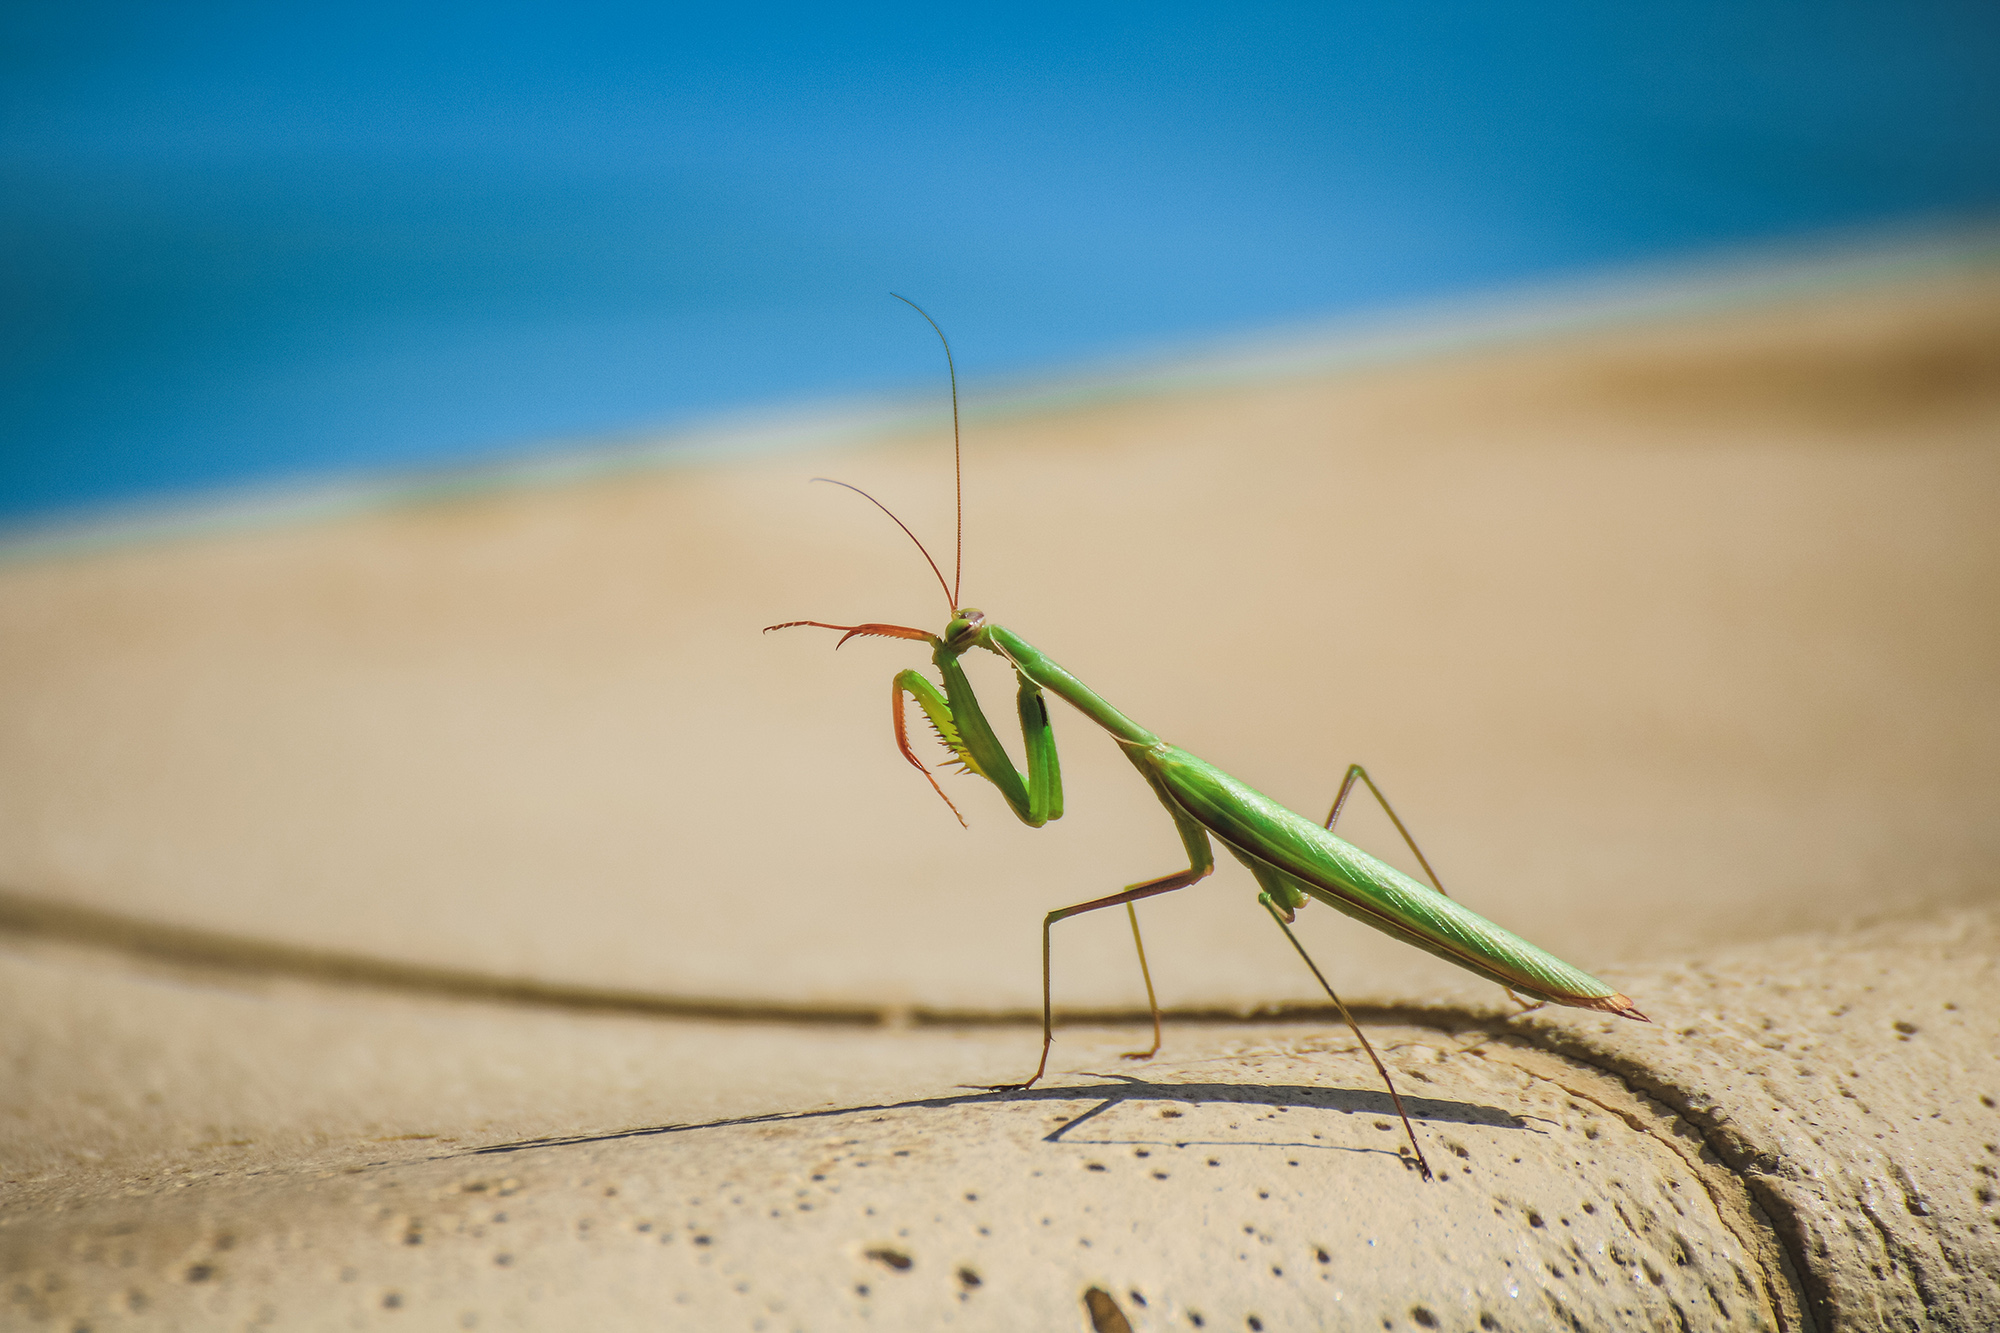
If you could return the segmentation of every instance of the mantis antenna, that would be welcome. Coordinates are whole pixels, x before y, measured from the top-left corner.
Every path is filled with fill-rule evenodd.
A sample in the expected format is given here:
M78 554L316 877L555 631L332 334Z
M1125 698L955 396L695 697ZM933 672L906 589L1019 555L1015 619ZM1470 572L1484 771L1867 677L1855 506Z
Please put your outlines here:
M947 337L931 316L917 304L892 292L891 296L914 309L929 323L939 338L946 354L951 391L954 437L954 468L956 523L956 545L954 578L950 593L953 613L959 608L959 592L962 580L963 536L962 458L960 438L959 409L955 375L955 364Z
M842 487L862 496L888 516L912 541L923 555L946 594L949 602L948 612L955 614L958 609L953 588L946 586L941 572L927 549L902 520L871 494L851 484L831 478L817 477L810 480Z
M946 335L933 318L919 306L895 293L889 295L909 306L928 322L940 340L945 352L951 389L954 439L954 489L956 520L954 577L948 586L938 566L923 543L903 521L871 494L854 485L831 478L817 477L812 480L842 487L862 496L888 516L915 544L937 578L948 599L948 613L955 615L959 608L959 591L962 583L963 543L962 456L954 360Z

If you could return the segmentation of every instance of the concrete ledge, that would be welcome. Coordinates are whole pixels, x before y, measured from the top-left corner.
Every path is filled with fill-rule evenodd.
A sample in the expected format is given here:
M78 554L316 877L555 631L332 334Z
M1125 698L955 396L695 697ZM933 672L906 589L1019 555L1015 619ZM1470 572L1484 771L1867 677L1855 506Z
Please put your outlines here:
M1033 1051L1027 1029L863 1031L583 1016L285 984L212 990L93 955L45 949L5 960L13 1041L12 1133L0 1249L10 1327L697 1327L1190 1328L1987 1328L2000 1316L2000 1207L1995 1207L2000 911L1841 935L1801 937L1639 975L1655 1027L1540 1013L1512 1023L1443 1010L1432 1024L1376 1029L1440 1176L1426 1187L1409 1167L1388 1102L1346 1034L1299 1024L1170 1029L1167 1057L1142 1066L1117 1059L1130 1030L1066 1031L1059 1078L1026 1094L959 1087L1016 1073ZM66 1047L95 1054L63 1089L48 1076Z

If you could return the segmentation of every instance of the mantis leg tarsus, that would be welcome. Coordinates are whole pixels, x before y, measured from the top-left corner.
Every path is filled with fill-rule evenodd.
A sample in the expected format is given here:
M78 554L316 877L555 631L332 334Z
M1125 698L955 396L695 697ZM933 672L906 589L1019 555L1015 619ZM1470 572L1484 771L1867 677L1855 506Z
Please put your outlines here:
M1259 900L1269 913L1335 1005L1347 1025L1360 1042L1383 1081L1405 1130L1421 1176L1426 1181L1432 1180L1433 1176L1416 1138L1413 1127L1388 1070L1350 1012L1296 936L1268 890L1259 894ZM1264 873L1257 873L1259 880L1264 880Z

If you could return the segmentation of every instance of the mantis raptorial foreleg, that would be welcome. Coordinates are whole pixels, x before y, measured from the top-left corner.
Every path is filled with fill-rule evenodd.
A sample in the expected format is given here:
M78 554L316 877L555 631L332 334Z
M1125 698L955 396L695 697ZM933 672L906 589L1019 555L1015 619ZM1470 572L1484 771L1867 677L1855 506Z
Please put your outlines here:
M946 685L943 691L917 670L904 670L892 682L892 709L897 743L906 760L924 774L962 823L966 821L909 745L903 701L905 694L915 699L940 739L963 770L988 779L997 787L1019 818L1034 828L1061 817L1063 802L1059 758L1042 689L1024 676L1018 678L1017 708L1028 770L1024 780L996 738L958 662L939 665Z

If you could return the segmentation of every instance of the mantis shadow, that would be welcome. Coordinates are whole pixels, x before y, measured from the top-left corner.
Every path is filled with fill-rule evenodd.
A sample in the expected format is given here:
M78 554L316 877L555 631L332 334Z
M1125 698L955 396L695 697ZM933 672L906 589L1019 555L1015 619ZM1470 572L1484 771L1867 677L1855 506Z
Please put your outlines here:
M1123 1074L1095 1074L1100 1082L1005 1090L979 1090L957 1095L795 1112L781 1112L572 1136L551 1136L468 1149L453 1156L499 1155L548 1148L591 1145L634 1139L746 1126L797 1123L874 1113L1040 1102L1097 1101L1096 1105L1044 1136L1042 1143L1060 1143L1076 1128L1129 1103L1172 1103L1190 1106L1238 1105L1279 1110L1312 1109L1349 1115L1396 1116L1394 1104L1385 1092L1310 1085L1203 1082L1153 1082ZM1410 1096L1403 1104L1413 1122L1473 1125L1539 1133L1521 1117L1492 1106ZM1335 1145L1316 1143L1283 1144L1232 1142L1214 1146L1279 1146L1328 1149ZM1079 1143L1127 1142L1123 1140L1074 1140Z

